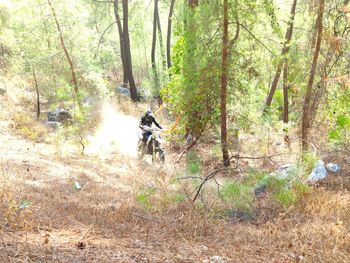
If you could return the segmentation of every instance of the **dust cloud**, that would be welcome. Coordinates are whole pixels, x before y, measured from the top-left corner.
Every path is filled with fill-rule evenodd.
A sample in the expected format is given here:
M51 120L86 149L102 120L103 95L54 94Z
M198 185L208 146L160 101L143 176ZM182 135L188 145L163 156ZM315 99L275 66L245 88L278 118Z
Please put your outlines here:
M104 102L101 111L101 123L94 136L88 136L89 145L87 148L87 153L97 155L101 158L108 158L108 156L116 152L122 155L135 158L137 153L136 149L138 140L138 133L139 129L138 127L139 121L134 117L126 114L121 111L115 106L108 102Z

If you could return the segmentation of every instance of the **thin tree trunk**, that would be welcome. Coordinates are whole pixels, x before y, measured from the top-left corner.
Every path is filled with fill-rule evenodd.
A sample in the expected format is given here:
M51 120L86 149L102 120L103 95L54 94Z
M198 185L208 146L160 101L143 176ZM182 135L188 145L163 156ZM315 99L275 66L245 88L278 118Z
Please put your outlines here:
M50 7L56 24L57 30L59 34L60 42L65 55L71 70L72 79L74 92L75 92L75 98L78 104L79 108L81 107L80 99L79 98L79 92L78 83L75 66L67 49L64 41L63 34L56 15L55 10L50 0L48 0L48 3Z
M188 0L188 2L189 6L193 8L197 6L198 6L198 0Z
M163 38L161 27L160 19L159 14L159 9L157 4L156 16L157 24L157 25L159 41L160 53L161 53L162 63L165 70L167 68L167 64L166 57L164 49Z
M313 91L313 86L316 70L318 58L319 56L322 39L323 29L323 24L324 4L324 0L320 0L319 4L319 8L317 20L317 36L315 49L311 66L309 78L307 86L307 89L304 101L302 119L302 150L304 151L308 150L308 130L310 126L310 111L311 99Z
M157 69L156 64L156 57L155 59L156 51L156 42L157 24L157 16L158 4L158 0L154 0L154 6L153 25L152 38L151 57L151 62L154 79L156 90L159 90L159 82Z
M185 92L185 96L187 96L189 105L189 107L192 102L192 91L195 90L199 79L198 72L198 68L197 61L193 59L196 55L198 48L198 35L196 31L196 21L195 19L197 11L196 8L198 5L198 1L194 0L184 0L183 3L183 8L184 15L183 19L184 33L184 55L182 65L183 65L182 74L184 78L186 83ZM203 120L200 114L196 108L191 108L189 114L186 119L186 128L185 126L186 133L185 138L189 135L195 138L199 137L202 130L202 126L204 126L199 123Z
M36 99L37 104L36 106L37 120L39 120L40 116L40 98L38 86L35 70L34 66L32 69L32 70L34 82L35 86L36 94L37 101Z
M123 84L125 87L128 83L128 79L127 76L128 76L126 68L126 61L124 44L123 35L123 29L121 21L119 14L119 10L118 6L119 6L118 0L114 0L114 13L117 25L119 37L120 45L120 54L122 63L123 71Z
M132 61L130 47L130 42L128 26L128 0L122 0L123 14L123 36L124 46L125 56L126 68L127 78L129 82L130 88L131 98L133 101L137 101L138 99L137 95L137 91L133 74L132 69Z
M168 70L171 66L171 43L172 25L172 17L175 4L175 1L177 0L171 0L169 13L168 20L167 37L167 45L166 49L167 53L167 64Z
M283 96L284 100L283 111L283 121L284 123L288 123L289 119L289 108L288 91L289 87L288 78L288 67L287 62L285 62L283 72Z
M291 38L292 36L294 26L294 22L295 14L296 10L297 0L294 0L292 6L290 15L290 19L288 23L288 28L286 32L285 39L282 50L281 55L282 58L289 52ZM266 99L264 111L265 113L270 106L279 81L285 59L282 59L278 64L273 82L272 83L269 93Z
M222 55L222 65L221 88L221 140L222 146L223 162L225 166L229 166L230 164L228 149L227 138L227 114L226 110L227 90L227 84L228 62L228 0L224 0L224 18L223 22Z

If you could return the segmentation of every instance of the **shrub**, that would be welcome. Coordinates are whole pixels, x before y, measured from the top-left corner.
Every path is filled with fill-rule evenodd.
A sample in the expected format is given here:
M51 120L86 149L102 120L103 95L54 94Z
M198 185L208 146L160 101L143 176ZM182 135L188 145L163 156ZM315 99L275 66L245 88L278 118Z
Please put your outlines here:
M38 142L44 139L46 134L47 134L47 130L45 126L39 122L35 122L28 114L29 113L21 112L16 112L13 116L14 127L16 132L21 135L27 139L37 142Z
M309 152L305 152L303 156L303 168L305 173L308 174L309 174L316 165L316 164L319 159L315 154Z
M200 172L201 170L201 160L199 154L195 151L191 151L186 155L187 165L187 171L191 174L195 174Z
M252 209L254 205L254 199L253 190L252 186L242 183L230 182L225 184L219 193L223 200L231 206L237 209L248 210L252 210Z
M136 196L136 198L137 202L143 206L143 207L147 209L151 209L153 206L152 199L151 201L152 196L158 191L153 187L151 187L140 191Z

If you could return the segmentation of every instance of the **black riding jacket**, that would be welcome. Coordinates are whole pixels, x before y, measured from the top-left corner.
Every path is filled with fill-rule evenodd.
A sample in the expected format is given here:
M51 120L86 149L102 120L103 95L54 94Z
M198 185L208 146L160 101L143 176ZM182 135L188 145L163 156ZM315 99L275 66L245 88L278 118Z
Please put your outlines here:
M144 115L141 119L140 125L145 126L151 127L153 122L159 129L163 129L162 128L159 123L155 120L155 118L150 116Z

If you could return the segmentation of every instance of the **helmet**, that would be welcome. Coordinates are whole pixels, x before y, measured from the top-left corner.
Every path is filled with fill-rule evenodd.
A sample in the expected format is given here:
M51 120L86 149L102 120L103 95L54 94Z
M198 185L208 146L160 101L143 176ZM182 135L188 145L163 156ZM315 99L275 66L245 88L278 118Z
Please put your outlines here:
M149 109L147 110L145 115L148 117L154 117L153 112Z

